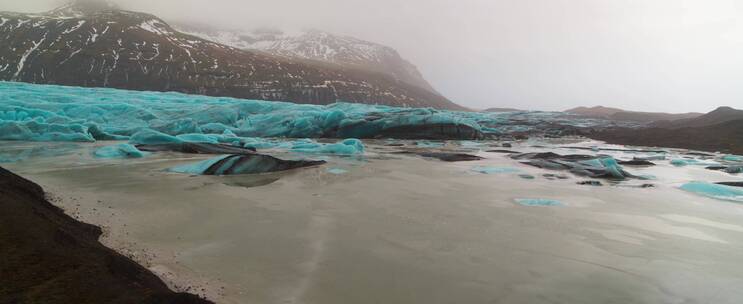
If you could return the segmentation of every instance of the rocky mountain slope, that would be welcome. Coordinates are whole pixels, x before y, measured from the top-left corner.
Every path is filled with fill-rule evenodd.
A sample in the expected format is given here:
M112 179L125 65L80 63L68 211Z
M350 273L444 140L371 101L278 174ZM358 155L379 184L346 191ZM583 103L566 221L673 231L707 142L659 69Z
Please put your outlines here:
M323 31L311 29L290 33L273 29L259 29L250 31L217 29L209 26L184 23L178 23L173 26L182 32L237 48L247 50L257 50L284 57L314 60L372 71L386 74L398 80L436 93L435 89L424 78L416 66L401 57L395 49L379 44L347 36L336 35Z
M653 125L657 127L673 129L691 127L705 127L736 120L743 120L743 110L740 110L729 107L720 107L709 113L697 117L673 121L658 122ZM743 132L742 128L740 132Z
M723 107L697 118L661 122L653 124L646 128L640 129L632 129L620 128L595 132L586 136L616 144L665 147L693 149L714 152L718 151L729 153L743 154L743 137L741 133L743 129L743 111L727 107Z
M564 111L567 113L593 118L607 119L614 121L629 121L647 123L662 121L673 121L683 119L689 119L698 117L704 114L700 113L687 113L677 114L653 112L644 112L626 111L621 109L599 106L594 107L579 107Z
M123 304L129 303L190 304L207 304L212 302L201 299L195 295L171 291L164 282L144 267L137 264L132 260L102 245L98 240L102 233L101 228L76 221L45 199L45 191L38 185L0 167L0 257L3 261L0 266L0 303L100 303Z
M89 1L79 1L50 12L41 14L0 13L0 80L93 87L107 87L137 90L166 91L255 99L291 101L301 103L326 104L338 101L417 107L432 107L444 109L464 109L436 93L405 83L385 74L354 68L283 57L237 49L176 31L161 19L149 14L121 10L105 5L90 6Z

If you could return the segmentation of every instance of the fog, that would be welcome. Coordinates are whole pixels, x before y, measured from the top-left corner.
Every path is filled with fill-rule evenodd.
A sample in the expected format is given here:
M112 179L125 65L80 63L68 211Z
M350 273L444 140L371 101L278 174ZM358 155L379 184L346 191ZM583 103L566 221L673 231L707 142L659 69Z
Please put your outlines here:
M679 112L695 111L707 112L721 105L743 107L743 2L736 0L380 0L283 0L261 1L239 0L121 0L115 2L127 9L153 13L167 20L185 20L235 28L275 27L280 28L316 28L369 40L394 47L407 59L417 65L427 79L443 94L458 103L475 108L512 107L527 109L562 110L577 106L605 105L633 110ZM61 2L53 0L0 0L0 10L36 12L50 9Z

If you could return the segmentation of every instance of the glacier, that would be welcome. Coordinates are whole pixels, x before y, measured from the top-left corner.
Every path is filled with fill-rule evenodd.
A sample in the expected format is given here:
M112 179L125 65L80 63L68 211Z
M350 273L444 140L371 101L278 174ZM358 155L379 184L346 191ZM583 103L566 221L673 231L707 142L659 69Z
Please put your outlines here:
M524 112L492 113L447 111L428 108L401 108L340 102L328 105L314 105L202 96L168 92L148 92L98 88L85 88L5 82L0 82L0 140L91 142L106 140L129 140L131 144L148 144L186 142L203 142L245 145L257 138L358 138L453 139L468 140L506 136L534 132L557 132L560 128L597 127L607 125L606 121L580 118L556 112Z

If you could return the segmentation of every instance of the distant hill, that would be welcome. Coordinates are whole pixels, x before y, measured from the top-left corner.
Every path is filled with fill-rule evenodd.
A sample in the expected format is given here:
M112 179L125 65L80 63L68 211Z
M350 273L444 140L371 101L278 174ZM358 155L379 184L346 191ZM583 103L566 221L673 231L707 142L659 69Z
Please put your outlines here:
M564 111L564 112L577 115L596 118L608 118L612 115L620 112L624 112L624 110L616 108L605 107L601 106L596 106L594 107L579 107L571 109Z
M657 122L653 126L657 127L674 129L688 127L699 127L710 126L734 120L743 120L743 110L735 109L731 107L720 107L715 110L707 114L696 117L673 121ZM743 134L743 128L739 131Z
M511 108L489 108L481 111L484 112L520 112L525 110L523 110Z
M669 121L655 123L643 129L625 129L621 128L596 132L586 135L589 137L615 144L680 148L690 149L714 152L718 151L728 153L743 154L743 111L727 107L721 107L707 114L694 118Z
M605 119L616 121L628 121L644 123L648 123L662 121L674 121L684 119L689 119L698 117L704 115L703 113L687 113L677 114L654 112L643 112L627 111L616 108L598 106L596 107L578 107L564 112L587 117Z

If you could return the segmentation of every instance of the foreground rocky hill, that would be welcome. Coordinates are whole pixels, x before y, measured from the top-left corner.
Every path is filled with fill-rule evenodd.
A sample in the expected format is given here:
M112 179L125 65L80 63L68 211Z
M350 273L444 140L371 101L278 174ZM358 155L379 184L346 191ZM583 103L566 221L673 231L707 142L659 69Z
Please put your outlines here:
M41 14L0 13L0 80L91 87L107 87L137 90L170 91L216 96L226 96L253 99L291 101L301 103L326 104L338 101L417 107L432 107L444 109L464 109L436 93L407 83L385 74L313 61L293 59L237 49L176 31L164 21L150 14L120 10L108 5L91 5L86 1L74 3L50 12Z
M194 295L173 292L156 276L143 267L99 243L98 239L102 232L100 228L79 222L68 216L64 212L47 201L43 189L38 185L20 177L0 167L0 260L0 303L101 303L202 304L211 303Z

